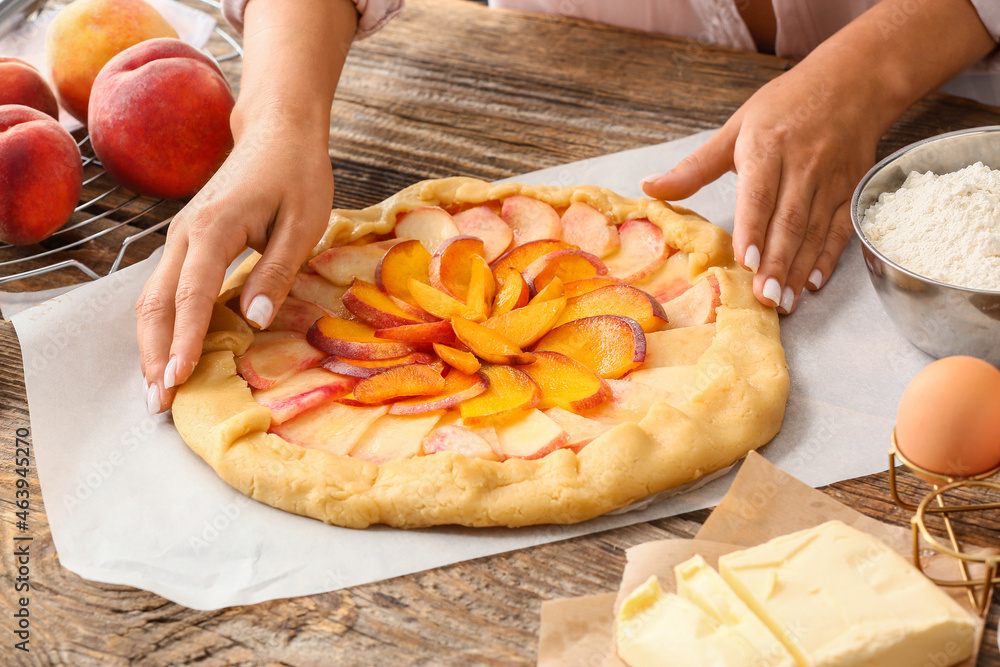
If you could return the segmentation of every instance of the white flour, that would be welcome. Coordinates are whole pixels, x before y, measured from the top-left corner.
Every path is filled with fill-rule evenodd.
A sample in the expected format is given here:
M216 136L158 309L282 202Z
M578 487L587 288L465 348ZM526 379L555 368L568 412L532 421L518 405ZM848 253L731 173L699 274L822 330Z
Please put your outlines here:
M862 230L874 247L890 259L911 271L944 283L979 289L1000 290L1000 172L978 162L961 170L939 176L932 173L911 172L899 190L893 193L884 193L863 215Z

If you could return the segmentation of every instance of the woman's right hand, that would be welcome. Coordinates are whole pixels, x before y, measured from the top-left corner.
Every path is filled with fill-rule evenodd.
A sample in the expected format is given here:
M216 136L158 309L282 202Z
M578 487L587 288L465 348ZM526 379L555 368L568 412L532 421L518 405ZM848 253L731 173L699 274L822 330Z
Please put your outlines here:
M136 304L141 369L147 384L146 401L151 414L170 408L176 386L187 380L201 354L203 339L228 266L247 246L263 254L247 278L239 306L248 321L265 328L286 297L295 274L327 226L333 198L333 176L327 150L328 132L306 134L299 123L257 117L244 128L237 127L238 138L231 154L210 182L172 219L162 257Z

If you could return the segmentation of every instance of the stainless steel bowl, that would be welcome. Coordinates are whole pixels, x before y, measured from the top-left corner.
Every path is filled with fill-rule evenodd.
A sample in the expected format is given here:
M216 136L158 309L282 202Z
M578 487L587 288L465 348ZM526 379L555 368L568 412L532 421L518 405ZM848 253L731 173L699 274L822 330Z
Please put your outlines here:
M876 250L861 229L861 219L865 211L878 200L880 193L897 191L911 171L949 173L980 161L994 169L1000 169L1000 125L942 134L907 146L879 162L862 179L854 193L851 210L853 225L860 239L865 262L876 293L893 322L915 346L935 357L962 354L978 357L1000 366L1000 291L990 291L954 286L922 276L900 266Z

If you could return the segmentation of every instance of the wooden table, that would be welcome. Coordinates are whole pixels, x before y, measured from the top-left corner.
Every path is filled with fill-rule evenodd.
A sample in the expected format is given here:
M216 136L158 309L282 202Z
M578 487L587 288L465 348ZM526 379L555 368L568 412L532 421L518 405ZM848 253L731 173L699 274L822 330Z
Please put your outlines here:
M571 161L670 140L721 124L756 88L789 67L783 60L560 18L496 11L462 0L411 0L405 12L378 35L354 47L333 110L329 150L337 180L337 206L354 207L370 204L419 179L460 174L492 180ZM41 492L33 468L28 478L32 502L31 653L13 650L16 564L11 546L15 535L15 431L29 426L19 347L12 326L0 322L0 441L4 445L0 474L0 663L7 665L156 665L196 663L203 665L512 665L535 664L541 601L615 590L624 562L624 549L644 541L695 534L707 510L334 592L210 612L193 611L141 590L86 581L60 567L41 505ZM881 142L880 155L921 138L949 130L1000 123L996 109L935 94L912 108ZM825 492L869 515L901 526L908 518L890 502L886 473L831 485ZM967 519L960 529L976 544L997 544L1000 514ZM999 666L995 607L980 665ZM29 288L50 287L79 276L62 273L35 278ZM91 262L100 265L116 252L109 241L87 251Z

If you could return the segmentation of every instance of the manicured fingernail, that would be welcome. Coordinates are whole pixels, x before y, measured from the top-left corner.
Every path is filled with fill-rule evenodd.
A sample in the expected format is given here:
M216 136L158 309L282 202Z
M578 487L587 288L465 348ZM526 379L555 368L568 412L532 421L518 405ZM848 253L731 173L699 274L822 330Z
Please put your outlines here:
M249 321L260 329L264 329L269 325L272 318L274 309L273 303L266 295L257 295L252 300L246 312L246 316Z
M175 386L176 377L177 359L176 355L170 357L170 359L164 371L163 380L165 388L171 388Z
M657 173L644 177L640 182L640 186L644 186L651 183L656 181L666 176L666 173Z
M760 252L758 248L755 244L750 244L746 249L743 262L746 267L755 274L758 271L760 263Z
M823 280L823 275L821 271L815 268L809 275L807 282L813 287L817 289L821 287Z
M780 304L780 308L789 313L793 306L795 297L794 292L791 288L786 286L782 292L782 295Z
M161 411L161 404L159 390L158 386L154 383L149 386L146 397L147 407L150 414L155 415Z
M781 287L777 280L773 278L768 278L764 284L763 293L764 298L772 301L775 306L779 305L781 298Z

